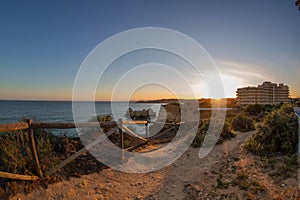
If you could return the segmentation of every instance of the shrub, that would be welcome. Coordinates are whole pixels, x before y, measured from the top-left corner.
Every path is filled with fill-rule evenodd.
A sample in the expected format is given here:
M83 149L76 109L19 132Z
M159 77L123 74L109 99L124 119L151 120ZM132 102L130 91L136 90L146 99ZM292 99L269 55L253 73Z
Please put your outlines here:
M32 156L29 143L28 140L28 133L24 131L22 132L17 131L15 132L5 133L0 136L0 171L3 171L13 173L18 173L31 174L32 169L34 169L33 166L34 162L33 164Z
M291 154L297 152L298 135L297 130L298 132L298 118L295 114L292 105L288 104L283 104L281 108L270 113L264 118L263 123L259 127L259 132L253 135L246 143L245 148L254 153L260 155L270 155L279 152L285 154Z
M97 119L99 122L103 122L112 121L113 119L111 115L99 115L98 117L97 115Z
M254 122L253 122L252 118L249 117L243 114L239 114L231 119L230 124L231 122L231 127L236 131L246 132L248 131L255 130Z
M111 115L97 115L99 116L95 116L90 119L89 122L108 122L113 121L113 119ZM109 131L116 126L112 125L109 125L111 126L103 125L102 123L101 127L104 132L108 132ZM88 132L93 130L90 128L87 129L82 129L81 131L83 132L80 134L85 134L85 132ZM99 131L99 128L94 128L94 131L97 132Z
M18 131L6 133L0 135L0 171L2 171L19 174L24 174L33 175L35 172L35 163L33 159L28 138L28 132L23 130L24 131ZM51 143L49 134L41 130L37 130L34 132L35 138L36 147L38 154L39 158L42 169L45 172L50 165L54 165L56 162L52 145Z
M200 132L198 131L191 145L191 146L196 148L197 147L201 147L205 137L205 134L198 133Z
M222 142L226 139L229 139L236 136L232 131L231 127L228 122L222 123L217 121L217 123L212 125L211 126L212 131L211 134L207 135L208 130L210 125L210 121L204 121L198 130L196 135L192 143L192 146L195 147L201 147L206 136L207 140L206 146L210 146L216 143L219 144L224 143ZM223 126L222 131L219 138L217 136L217 130L221 128L221 126Z
M264 154L265 150L264 151L264 146L259 142L254 139L254 137L250 137L246 142L245 144L245 148L249 151L250 151L257 155L261 155Z
M249 105L245 108L245 112L252 115L259 115L260 113L264 113L265 111L265 106L263 105L255 104L253 105Z
M221 136L221 138L225 139L229 139L236 136L236 135L233 131L231 126L226 120L223 127L223 129L220 136Z

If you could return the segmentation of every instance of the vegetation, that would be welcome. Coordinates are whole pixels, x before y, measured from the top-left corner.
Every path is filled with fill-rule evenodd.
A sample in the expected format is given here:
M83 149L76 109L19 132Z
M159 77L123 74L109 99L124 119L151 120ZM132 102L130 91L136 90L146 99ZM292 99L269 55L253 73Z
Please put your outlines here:
M258 155L273 155L277 153L288 154L292 154L297 151L298 133L297 134L298 128L298 119L294 112L292 105L288 104L284 104L278 109L270 113L264 118L263 123L259 127L259 132L247 140L245 146L246 149Z
M240 189L245 190L247 190L248 189L250 185L249 186L248 178L249 178L247 173L244 171L240 171L237 175L237 177L231 182L232 186L236 186L236 185L240 187Z
M113 119L111 115L100 115L98 116L97 117L97 121L102 122L112 121Z
M99 116L95 116L90 119L89 122L108 122L113 121L113 119L111 115L97 115ZM107 132L111 130L114 126L105 126L101 125L102 130L105 132ZM95 131L99 131L96 127ZM91 131L91 129L88 129L88 131ZM87 131L83 129L82 131Z
M10 172L11 173L32 175L35 171L35 167L34 162L32 155L28 138L28 131L17 131L15 132L5 133L0 136L0 171ZM42 170L45 172L49 166L49 164L53 165L55 161L53 148L48 133L41 131L36 131L35 134L36 142L36 146L39 158L40 158Z
M255 105L249 105L245 108L245 112L251 115L258 115L264 113L266 110L266 106L258 104L253 104Z
M27 130L17 131L0 134L0 171L24 175L37 175L35 164L30 147L30 145ZM0 179L0 195L1 199L9 199L10 196L18 192L29 192L37 186L39 185L45 187L49 184L69 177L75 174L77 175L93 173L101 169L103 165L88 153L82 155L77 159L70 163L55 174L50 177L46 176L38 180L38 182L25 182L9 179ZM53 167L60 162L65 159L73 153L84 147L79 138L72 138L65 136L57 136L43 130L35 129L34 131L34 135L37 151L41 168L44 175Z
M236 177L231 181L231 186L236 187L234 186L238 186L241 190L245 190L246 191L250 190L251 192L250 194L254 193L255 194L265 191L266 191L266 186L261 182L257 180L253 179L249 177L249 173L247 171L241 170L236 173Z
M209 120L203 122L197 132L196 136L193 141L192 144L193 147L201 147L204 140L207 135L208 139L208 143L205 144L207 145L211 145L215 144L216 141L218 145L219 144L222 144L225 139L229 139L236 136L233 132L229 123L227 122L223 123L219 122L214 126L210 128L212 128L216 130L220 128L220 126L223 126L223 128L219 138L217 138L217 135L213 134L206 135L208 134L207 133L210 125L210 121ZM214 131L211 132L214 133Z
M24 175L37 175L35 164L32 154L28 137L28 132L25 130L21 131L17 131L6 133L0 133L0 171ZM55 140L53 135L41 130L35 130L34 133L36 146L41 168L43 173L47 171L60 161L59 160L54 151L55 147L52 142ZM22 182L14 180L0 178L0 197L3 199L7 199L15 193L22 191L28 192L33 189L33 185L29 182ZM45 177L44 182L48 181Z
M273 158L274 161L273 162L275 161L274 166L271 167L272 170L269 175L274 179L279 179L279 180L283 178L285 179L290 177L298 168L297 155L295 154L289 157L287 156L279 158Z
M247 132L248 131L255 130L254 122L252 118L247 116L243 114L240 114L234 117L230 120L231 126L235 131Z
M248 105L244 110L245 114L250 116L257 121L261 121L267 114L273 111L280 109L280 108L283 104L281 102L280 104L272 105L259 105L261 104Z

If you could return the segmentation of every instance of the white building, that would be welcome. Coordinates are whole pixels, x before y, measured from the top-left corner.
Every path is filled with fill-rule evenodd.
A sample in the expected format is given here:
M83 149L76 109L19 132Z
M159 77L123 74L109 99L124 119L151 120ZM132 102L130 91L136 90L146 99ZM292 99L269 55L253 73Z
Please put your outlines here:
M282 103L288 103L289 101L289 88L288 86L283 84L283 83L278 84L269 82L265 82L261 85L256 86L258 87L250 87L238 88L236 94L237 92L237 103L242 105L257 104L268 104L272 105Z

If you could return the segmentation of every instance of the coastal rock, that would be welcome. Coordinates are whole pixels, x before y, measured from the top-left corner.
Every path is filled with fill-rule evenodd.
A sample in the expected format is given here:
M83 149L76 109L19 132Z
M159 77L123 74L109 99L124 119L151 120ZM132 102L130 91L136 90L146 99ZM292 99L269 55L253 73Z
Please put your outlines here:
M126 117L130 118L134 120L150 120L152 117L156 116L156 112L154 112L151 108L146 110L144 109L140 111L134 111L132 108L128 108L128 109L126 113Z

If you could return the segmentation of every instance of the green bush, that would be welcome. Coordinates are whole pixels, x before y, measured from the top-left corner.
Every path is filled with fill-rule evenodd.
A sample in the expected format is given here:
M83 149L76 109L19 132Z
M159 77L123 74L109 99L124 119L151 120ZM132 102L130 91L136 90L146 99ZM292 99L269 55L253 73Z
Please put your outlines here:
M97 115L99 116L95 116L90 119L89 122L109 122L113 121L113 119L111 115ZM109 131L114 127L116 126L112 125L108 125L110 126L102 124L101 123L101 127L104 132L108 132ZM87 128L89 129L84 129L80 130L83 132L80 134L84 134L87 133L91 131L97 132L101 130L98 128L93 128L95 129Z
M18 173L31 174L31 170L34 163L33 162L30 147L28 140L28 135L27 131L19 132L21 131L14 131L16 132L5 133L1 135L0 136L0 171L3 171L13 173Z
M225 139L229 139L236 136L236 135L233 131L231 125L226 121L225 121L222 131L220 137L221 135L221 138Z
M25 130L21 131L18 131L0 134L0 171L2 171L19 174L23 174L34 175L36 170L35 167L35 163L33 159L29 141L28 136L28 132ZM52 145L50 140L50 136L45 132L41 130L38 130L34 132L36 147L41 166L44 172L51 166L56 162Z
M103 122L112 121L113 119L111 115L99 115L98 117L97 115L97 119L99 122Z
M259 128L259 132L253 135L246 143L245 148L254 153L260 155L269 155L274 154L279 152L285 154L292 154L297 151L298 135L298 118L295 114L292 105L288 104L283 104L279 109L275 110L267 115L264 119L262 124L257 128Z
M251 115L259 115L260 113L264 113L265 111L265 106L263 105L257 104L253 104L255 105L249 105L245 108L245 112Z
M259 142L254 139L254 137L250 137L246 142L245 144L245 148L249 151L250 151L257 155L263 155L265 152L264 146Z
M253 130L255 130L254 121L249 117L243 114L239 114L231 119L230 123L233 130L238 131L245 132Z
M229 139L236 136L232 131L231 127L228 122L225 122L224 124L220 122L218 122L210 127L212 130L211 134L207 135L208 130L210 125L210 121L204 121L198 130L196 135L192 143L192 146L195 147L201 147L206 136L207 140L206 146L210 146L216 143L219 144L224 143L222 142L226 139ZM221 128L220 126L223 126L222 131L219 138L217 136L217 130Z

